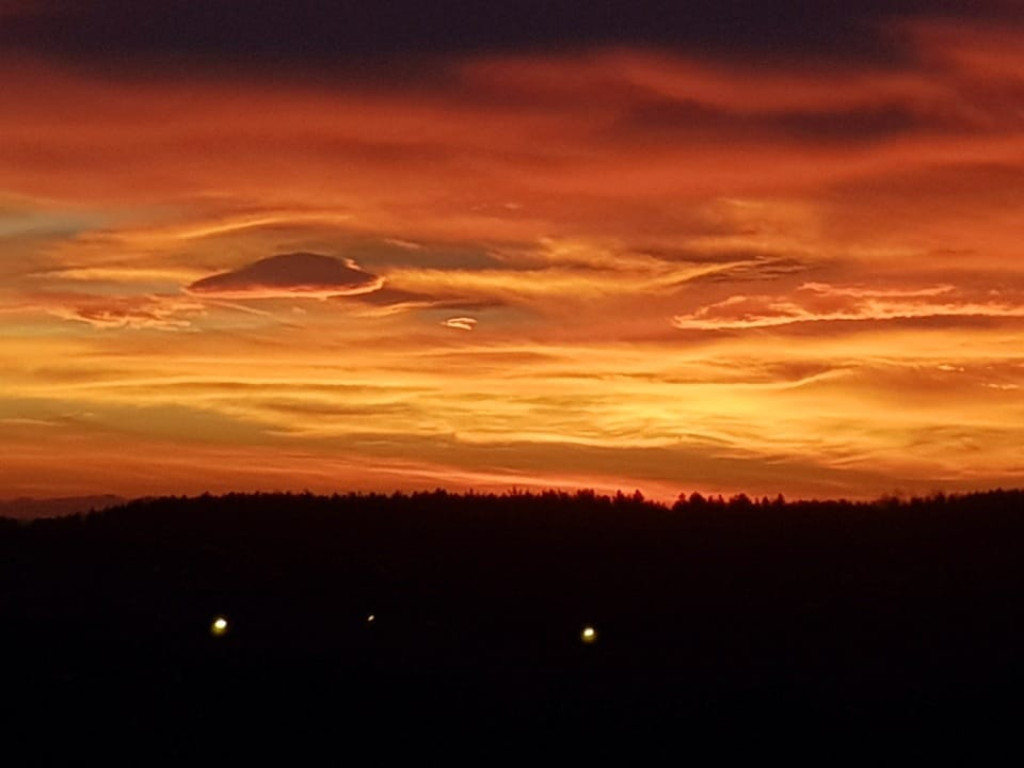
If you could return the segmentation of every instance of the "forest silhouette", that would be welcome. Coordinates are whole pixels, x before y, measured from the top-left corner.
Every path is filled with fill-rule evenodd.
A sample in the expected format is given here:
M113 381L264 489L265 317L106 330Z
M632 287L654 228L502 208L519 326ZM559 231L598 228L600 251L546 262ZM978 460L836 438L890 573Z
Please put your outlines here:
M908 733L964 724L972 717L992 728L1014 719L1022 673L1024 491L855 502L683 496L671 507L633 495L602 496L590 491L459 495L438 491L389 495L238 494L141 500L89 514L25 522L0 519L0 611L4 625L6 723L59 723L96 734L112 724L158 743L171 756L187 748L193 733L285 732L365 738L385 732L431 738L443 733L587 734L587 744L625 734L708 740L711 733L822 731L868 722Z

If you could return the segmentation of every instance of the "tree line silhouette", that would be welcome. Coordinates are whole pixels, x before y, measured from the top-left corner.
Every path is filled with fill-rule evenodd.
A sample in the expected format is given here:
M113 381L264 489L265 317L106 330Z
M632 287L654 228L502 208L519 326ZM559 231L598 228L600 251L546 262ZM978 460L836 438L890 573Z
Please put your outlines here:
M454 494L440 491L408 494L238 494L141 500L93 513L24 523L0 518L0 609L4 630L8 718L39 712L51 722L92 723L98 693L115 702L102 712L140 732L184 722L207 731L260 724L277 728L381 729L435 734L453 726L564 732L662 732L683 727L692 735L745 723L775 731L799 723L851 723L866 718L924 725L982 715L991 723L1011 716L1024 669L1021 650L1024 639L1024 491L1005 491L864 502L683 495L671 506L628 494L562 493ZM223 617L231 631L210 633L215 617ZM581 629L596 627L595 642L581 642Z

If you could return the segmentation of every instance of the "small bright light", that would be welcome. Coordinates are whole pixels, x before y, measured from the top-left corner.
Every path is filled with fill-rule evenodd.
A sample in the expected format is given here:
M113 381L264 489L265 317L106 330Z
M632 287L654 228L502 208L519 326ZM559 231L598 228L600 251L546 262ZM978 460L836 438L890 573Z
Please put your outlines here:
M211 634L217 637L222 636L227 633L228 627L228 621L223 617L216 617L211 625Z
M595 629L591 626L586 626L581 633L581 640L585 643L592 643L596 641L597 637L597 633Z
M373 614L369 614L366 619L367 623L371 623L375 621L375 615Z

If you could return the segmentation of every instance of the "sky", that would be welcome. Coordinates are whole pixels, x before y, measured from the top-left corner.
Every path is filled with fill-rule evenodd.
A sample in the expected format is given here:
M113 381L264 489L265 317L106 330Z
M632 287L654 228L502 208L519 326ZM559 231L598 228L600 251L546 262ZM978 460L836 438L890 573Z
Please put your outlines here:
M231 490L618 489L670 500L681 492L850 498L1019 486L1024 476L1024 3L924 0L781 2L526 1L250 2L239 0L0 0L0 497L221 492Z

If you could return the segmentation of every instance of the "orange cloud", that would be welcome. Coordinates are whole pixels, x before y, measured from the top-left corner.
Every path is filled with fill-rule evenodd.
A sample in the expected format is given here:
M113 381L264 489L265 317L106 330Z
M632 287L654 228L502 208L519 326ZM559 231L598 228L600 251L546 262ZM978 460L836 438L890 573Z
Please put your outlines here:
M996 318L1024 318L1024 305L1019 294L1006 295L998 291L991 291L985 296L969 296L952 286L940 286L931 288L881 289L835 286L817 283L805 283L787 296L737 294L717 303L702 307L691 314L675 316L672 321L679 329L713 330L729 330L783 326L798 323L836 321L852 322L912 319L989 317Z
M710 491L857 495L1012 483L1021 479L1024 283L1019 234L1024 187L1024 109L1019 27L916 20L894 23L903 56L893 60L792 66L642 46L574 48L563 53L466 54L434 63L433 78L377 83L219 72L118 77L38 59L7 59L0 129L0 285L3 452L0 493L173 491L239 487L417 487L421 484L573 484ZM122 484L100 471L121 456L127 468Z
M191 329L193 319L205 313L203 304L175 297L146 296L142 297L98 298L84 298L67 306L55 306L48 309L51 314L64 319L84 322L96 328L110 329L114 328L147 329L170 331Z

